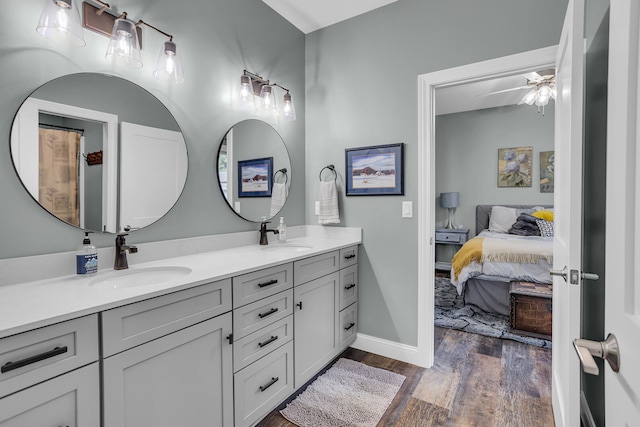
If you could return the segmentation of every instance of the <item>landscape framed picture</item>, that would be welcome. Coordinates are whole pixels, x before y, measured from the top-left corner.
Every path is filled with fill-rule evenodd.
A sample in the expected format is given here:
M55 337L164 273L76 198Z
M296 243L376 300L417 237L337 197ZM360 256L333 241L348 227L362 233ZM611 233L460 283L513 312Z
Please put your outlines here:
M403 178L403 160L404 142L394 144L345 149L346 173L346 195L404 195Z
M533 147L519 147L517 148L502 148L498 149L498 187L532 187L532 163Z
M270 197L272 189L273 163L273 157L255 159L238 161L238 197Z

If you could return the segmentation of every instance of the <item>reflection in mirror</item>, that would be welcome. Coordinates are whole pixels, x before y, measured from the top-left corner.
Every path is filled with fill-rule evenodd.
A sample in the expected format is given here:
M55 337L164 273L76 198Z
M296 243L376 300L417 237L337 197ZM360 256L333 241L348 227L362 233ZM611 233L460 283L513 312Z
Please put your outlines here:
M261 120L250 119L235 124L225 135L219 148L217 160L218 184L228 205L237 215L248 221L259 222L273 218L280 211L287 199L291 180L291 166L289 156L283 140L273 127Z
M81 73L64 76L46 83L31 94L20 107L14 119L11 135L11 153L14 166L25 188L40 205L56 217L74 226L98 232L114 232L145 227L159 219L170 210L182 192L186 178L188 163L185 142L177 122L163 104L146 90L126 80L117 77L92 73Z

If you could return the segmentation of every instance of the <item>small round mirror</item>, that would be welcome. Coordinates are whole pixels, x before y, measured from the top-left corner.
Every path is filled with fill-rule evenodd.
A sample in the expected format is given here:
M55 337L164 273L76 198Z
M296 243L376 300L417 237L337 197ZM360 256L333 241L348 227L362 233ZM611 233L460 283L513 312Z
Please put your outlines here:
M286 202L291 182L291 168L290 159L284 141L272 126L260 120L250 119L238 123L231 127L222 140L217 157L217 170L219 187L229 207L238 215L247 221L258 222L275 217Z
M178 200L186 181L188 163L186 145L178 124L172 115L158 99L140 86L118 77L94 73L78 73L51 80L37 89L23 102L14 119L11 134L11 154L15 169L25 188L40 205L54 216L77 227L98 232L115 232L133 230L147 226L164 216Z

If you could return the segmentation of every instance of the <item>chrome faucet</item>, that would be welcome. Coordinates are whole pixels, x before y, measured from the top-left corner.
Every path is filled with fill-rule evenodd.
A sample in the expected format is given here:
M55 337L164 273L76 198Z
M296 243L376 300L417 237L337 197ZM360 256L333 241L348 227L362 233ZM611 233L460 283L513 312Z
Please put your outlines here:
M126 246L125 236L129 233L118 233L115 242L115 249L114 270L128 269L127 252L128 251L131 253L137 253L137 246Z
M279 231L276 229L267 229L267 225L270 221L265 221L261 223L261 224L259 232L260 232L260 239L259 244L262 245L268 245L268 241L267 234L268 232L272 232L275 234L279 234Z

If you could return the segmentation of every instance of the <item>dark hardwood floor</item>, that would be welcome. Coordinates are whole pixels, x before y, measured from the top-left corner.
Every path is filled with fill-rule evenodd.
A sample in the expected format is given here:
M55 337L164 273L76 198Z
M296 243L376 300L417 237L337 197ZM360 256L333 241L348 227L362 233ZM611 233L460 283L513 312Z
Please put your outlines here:
M402 426L410 427L431 426L490 426L503 427L554 426L551 397L551 351L508 340L502 340L464 332L436 327L435 344L435 365L428 370L417 366L350 348L340 356L405 375L406 379L397 395L379 423L377 427ZM281 416L277 408L257 425L261 427L296 427Z

